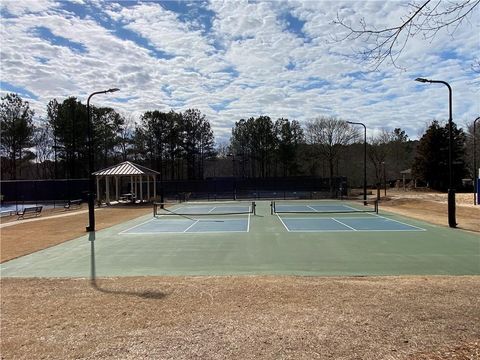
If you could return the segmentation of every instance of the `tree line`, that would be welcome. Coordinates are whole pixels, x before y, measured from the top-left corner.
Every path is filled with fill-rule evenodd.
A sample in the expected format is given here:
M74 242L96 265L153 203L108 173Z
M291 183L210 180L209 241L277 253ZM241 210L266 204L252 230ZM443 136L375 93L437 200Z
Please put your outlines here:
M267 116L252 117L235 122L229 142L216 145L209 119L197 109L189 109L182 112L145 111L138 121L111 108L90 106L96 170L129 160L159 171L161 179L167 180L230 176L249 178L261 177L316 176L332 179L337 176L346 176L352 186L363 184L363 130L336 117L320 116L303 124L286 118L274 120ZM1 98L0 112L1 132L0 154L2 179L88 178L87 107L73 96L60 103L55 98L48 103L45 118L33 120L35 115L28 102L13 92ZM397 128L392 131L384 130L367 140L368 182L371 185L400 178L400 171L411 168L414 177L434 189L445 190L448 186L448 125L433 120L420 140L410 140L404 130ZM465 131L454 124L453 158L455 187L460 188L462 178L473 176L473 121Z

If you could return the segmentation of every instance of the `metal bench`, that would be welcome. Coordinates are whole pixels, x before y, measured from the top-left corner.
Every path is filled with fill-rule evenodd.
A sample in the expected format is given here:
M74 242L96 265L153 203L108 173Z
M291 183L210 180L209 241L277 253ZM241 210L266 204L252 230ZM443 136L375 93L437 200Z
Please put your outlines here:
M22 219L26 216L39 216L43 208L43 206L37 206L33 207L26 207L22 209L24 210L18 211L16 213L17 217L17 221L18 219Z
M64 209L67 210L71 209L72 206L75 206L80 207L82 202L82 199L76 199L74 200L68 200L64 206Z

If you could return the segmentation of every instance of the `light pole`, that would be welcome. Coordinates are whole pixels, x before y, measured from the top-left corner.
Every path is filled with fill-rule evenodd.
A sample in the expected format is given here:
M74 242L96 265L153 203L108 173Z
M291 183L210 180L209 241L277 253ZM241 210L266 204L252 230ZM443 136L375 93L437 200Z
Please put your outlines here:
M387 190L386 175L386 164L384 160L382 163L383 170L383 174L384 190L384 195L386 198L387 194Z
M90 105L89 105L91 97L97 94L102 94L115 92L120 90L117 88L113 88L111 89L94 92L90 94L87 100L87 128L88 146L89 180L88 204L89 216L89 224L86 228L86 231L90 232L95 231L94 201L94 192L95 194L94 185L95 179L93 174L94 170L94 163L93 144L92 127L90 115Z
M367 155L367 145L366 128L365 124L359 122L355 122L347 121L348 124L360 125L364 127L364 173L363 194L364 204L366 207L367 203L367 172L366 168L367 160L366 161Z
M455 190L453 187L453 167L452 162L453 140L452 129L453 125L452 120L452 90L450 86L447 82L439 80L431 80L423 78L416 78L415 81L426 83L439 83L448 87L449 93L449 146L448 153L449 175L448 203L448 222L450 227L455 228L457 224L455 212L456 212L455 203Z
M236 173L235 162L235 154L233 153L229 153L231 154L227 154L227 156L232 158L232 175L234 179L233 199L233 200L237 200L237 193L236 195L237 189Z
M477 174L478 171L476 163L476 123L480 118L480 117L478 117L474 120L473 125L473 168L474 188L474 205L478 205L476 204L480 201L477 200L478 185L477 185L479 174Z

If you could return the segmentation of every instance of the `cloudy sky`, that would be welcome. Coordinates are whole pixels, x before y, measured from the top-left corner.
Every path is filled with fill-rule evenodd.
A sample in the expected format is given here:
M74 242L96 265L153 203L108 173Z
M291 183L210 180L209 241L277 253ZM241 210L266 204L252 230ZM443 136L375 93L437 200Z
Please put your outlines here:
M91 102L98 106L110 106L137 119L147 110L176 111L197 108L208 116L218 141L229 139L234 121L253 116L267 115L274 119L284 117L304 122L319 116L336 116L345 120L364 122L371 136L381 129L391 130L396 127L404 129L411 138L418 138L432 119L444 121L448 119L448 89L440 84L423 84L413 81L418 76L447 81L453 88L453 119L462 127L480 114L480 74L473 71L472 66L480 57L480 5L451 36L451 29L440 31L435 38L426 40L419 36L410 40L397 62L401 70L386 63L375 72L367 63L360 62L349 56L365 45L358 41L333 41L345 34L343 27L333 24L337 15L355 27L363 17L369 25L380 27L398 25L402 16L408 14L407 1L202 1L188 2L166 1L101 1L1 0L1 94L16 92L29 101L38 116L44 116L47 103L54 98L60 101L72 95L84 103L91 92L117 87L122 91L113 94L97 95Z

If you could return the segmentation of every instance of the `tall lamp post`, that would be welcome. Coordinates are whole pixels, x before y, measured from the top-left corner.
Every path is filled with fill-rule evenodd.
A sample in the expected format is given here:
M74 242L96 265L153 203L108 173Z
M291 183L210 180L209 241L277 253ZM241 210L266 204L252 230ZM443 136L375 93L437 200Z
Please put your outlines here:
M90 94L87 100L87 131L88 143L89 183L88 201L89 219L89 224L86 228L86 231L90 232L95 231L94 201L94 195L95 191L94 186L95 179L93 174L94 170L94 163L93 144L92 127L90 113L90 99L95 95L115 92L120 90L117 88L113 88L111 89L94 92Z
M347 121L348 124L360 125L364 127L364 173L363 194L364 204L366 207L367 203L367 172L366 168L367 160L367 145L366 128L365 124L359 122L355 122Z
M236 178L235 161L235 155L234 153L231 153L227 154L227 156L232 158L232 175L234 179L233 199L233 200L237 200L236 187L237 189Z
M439 80L431 80L423 78L416 78L415 81L426 83L439 83L444 85L448 87L449 93L449 117L448 121L449 125L449 146L448 153L449 175L448 203L448 222L450 227L455 228L457 224L455 212L456 212L455 197L455 190L453 187L453 175L452 154L453 140L452 129L453 125L452 120L452 90L450 86L447 82Z
M478 178L480 174L477 173L478 171L476 163L476 123L480 118L480 117L478 117L474 120L473 125L473 168L474 188L474 205L478 205L476 204L480 202L477 200L478 186Z
M384 191L384 195L386 198L387 194L387 190L386 175L386 164L384 160L381 164L382 164L383 170L383 175Z

